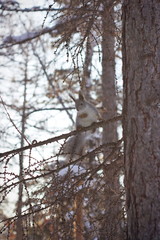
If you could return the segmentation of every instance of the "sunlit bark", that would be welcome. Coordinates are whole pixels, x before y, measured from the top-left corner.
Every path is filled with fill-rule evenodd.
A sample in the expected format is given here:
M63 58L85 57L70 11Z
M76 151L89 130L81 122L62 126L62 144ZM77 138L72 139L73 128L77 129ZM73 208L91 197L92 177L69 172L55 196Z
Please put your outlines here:
M159 1L143 0L139 1L131 0L129 1L124 1L123 12L123 59L124 65L123 69L124 81L124 123L123 127L124 131L125 151L125 162L126 184L127 198L128 240L156 240L160 239L160 210L159 171L160 149L159 143L160 135L160 110L159 106L160 98L160 48L160 40L159 36L160 32L160 6Z

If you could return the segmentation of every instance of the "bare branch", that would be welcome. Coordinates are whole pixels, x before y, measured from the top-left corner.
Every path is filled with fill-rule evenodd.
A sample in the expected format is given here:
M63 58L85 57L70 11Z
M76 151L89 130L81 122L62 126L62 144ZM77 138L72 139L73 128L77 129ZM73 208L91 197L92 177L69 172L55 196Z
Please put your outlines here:
M5 157L6 157L11 154L17 154L26 150L35 148L40 146L49 144L50 143L58 141L62 139L65 139L71 136L75 135L80 132L84 132L95 128L101 127L110 122L118 121L122 119L122 116L120 115L111 119L105 120L98 122L92 124L91 126L82 128L77 130L75 130L65 134L62 134L62 135L47 139L47 140L37 142L37 140L33 140L32 142L33 143L21 148L13 149L13 150L2 153L0 153L0 158Z
M101 145L95 149L89 152L88 152L84 155L83 155L77 159L61 166L61 167L50 170L48 172L40 174L41 175L31 176L33 177L24 178L16 182L13 182L9 185L3 187L0 191L0 194L11 187L17 186L19 183L23 182L36 180L36 179L48 176L48 175L56 173L72 165L74 165L76 164L85 158L87 158L92 155L99 152L104 148L102 147L110 146L114 146L113 149L109 155L105 158L104 162L98 165L95 169L90 169L92 170L85 172L87 173L83 173L84 176L89 176L88 179L88 180L94 176L104 165L109 158L117 151L117 147L122 143L123 139L122 137L121 139L114 143L108 143ZM109 167L109 164L108 165Z

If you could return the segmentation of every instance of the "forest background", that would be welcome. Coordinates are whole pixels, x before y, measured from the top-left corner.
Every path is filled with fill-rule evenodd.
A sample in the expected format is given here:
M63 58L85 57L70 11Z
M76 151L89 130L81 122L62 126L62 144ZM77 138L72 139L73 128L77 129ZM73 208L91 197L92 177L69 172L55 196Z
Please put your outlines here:
M147 69L150 58L158 67L159 57L156 53L159 46L158 24L160 5L151 1L138 3L138 1L106 1L97 0L89 1L76 0L72 1L42 1L0 1L1 17L1 42L0 46L1 68L0 78L1 84L0 94L1 134L0 158L1 170L1 203L0 214L2 219L0 225L2 239L16 240L29 239L56 240L60 239L69 240L97 239L102 240L146 239L145 236L153 236L149 239L157 239L160 230L158 226L158 198L158 170L159 148L155 142L159 133L157 122L159 118L159 99L158 68ZM70 95L78 98L79 90L97 108L102 117L100 121L86 128L76 129L76 112L75 105ZM71 144L76 135L83 136L77 145ZM155 43L155 51L153 55L145 49ZM152 28L153 39L145 42ZM151 81L145 76L148 71ZM122 78L122 59L123 63L123 83ZM151 174L148 172L153 164ZM137 162L142 158L146 160ZM139 25L144 32L139 29Z

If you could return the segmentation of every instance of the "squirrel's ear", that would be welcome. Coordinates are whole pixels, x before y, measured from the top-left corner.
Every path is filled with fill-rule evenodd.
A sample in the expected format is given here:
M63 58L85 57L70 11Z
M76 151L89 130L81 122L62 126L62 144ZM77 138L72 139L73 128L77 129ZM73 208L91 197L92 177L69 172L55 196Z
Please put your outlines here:
M84 97L80 89L79 94L79 100L84 100Z
M69 95L72 99L75 103L76 101L76 100L70 93Z

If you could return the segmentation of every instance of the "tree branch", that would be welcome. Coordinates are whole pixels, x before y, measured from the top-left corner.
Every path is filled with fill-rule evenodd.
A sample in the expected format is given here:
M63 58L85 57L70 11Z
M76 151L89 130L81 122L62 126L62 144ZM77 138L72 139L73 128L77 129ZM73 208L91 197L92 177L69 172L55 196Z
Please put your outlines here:
M120 115L111 119L105 120L98 122L94 123L90 126L88 127L84 127L80 129L69 132L70 133L62 134L62 135L47 139L47 140L37 142L37 140L36 139L32 141L32 144L30 144L21 148L14 149L3 153L0 153L0 158L5 157L6 157L11 154L15 154L14 155L29 149L31 150L32 149L40 146L49 144L50 143L58 141L62 139L65 139L69 137L77 134L78 133L83 132L96 128L101 127L108 123L121 120L122 118L122 116Z
M24 178L16 182L12 182L12 183L8 185L3 187L0 191L0 193L2 193L8 189L16 186L20 183L28 181L32 181L40 178L45 177L51 174L53 175L53 174L58 172L72 165L78 164L77 163L85 158L89 158L88 157L101 151L104 146L114 146L110 154L105 158L104 162L103 162L95 168L93 169L91 169L85 173L84 173L80 175L87 176L90 174L90 176L85 180L88 180L92 178L104 165L109 158L114 154L117 149L118 146L122 143L123 139L122 137L121 139L114 143L109 143L103 144L98 147L90 152L88 152L84 155L75 160L65 164L58 168L50 170L47 172L43 173L39 175L33 176L32 177ZM14 179L10 180L13 181L13 180Z

